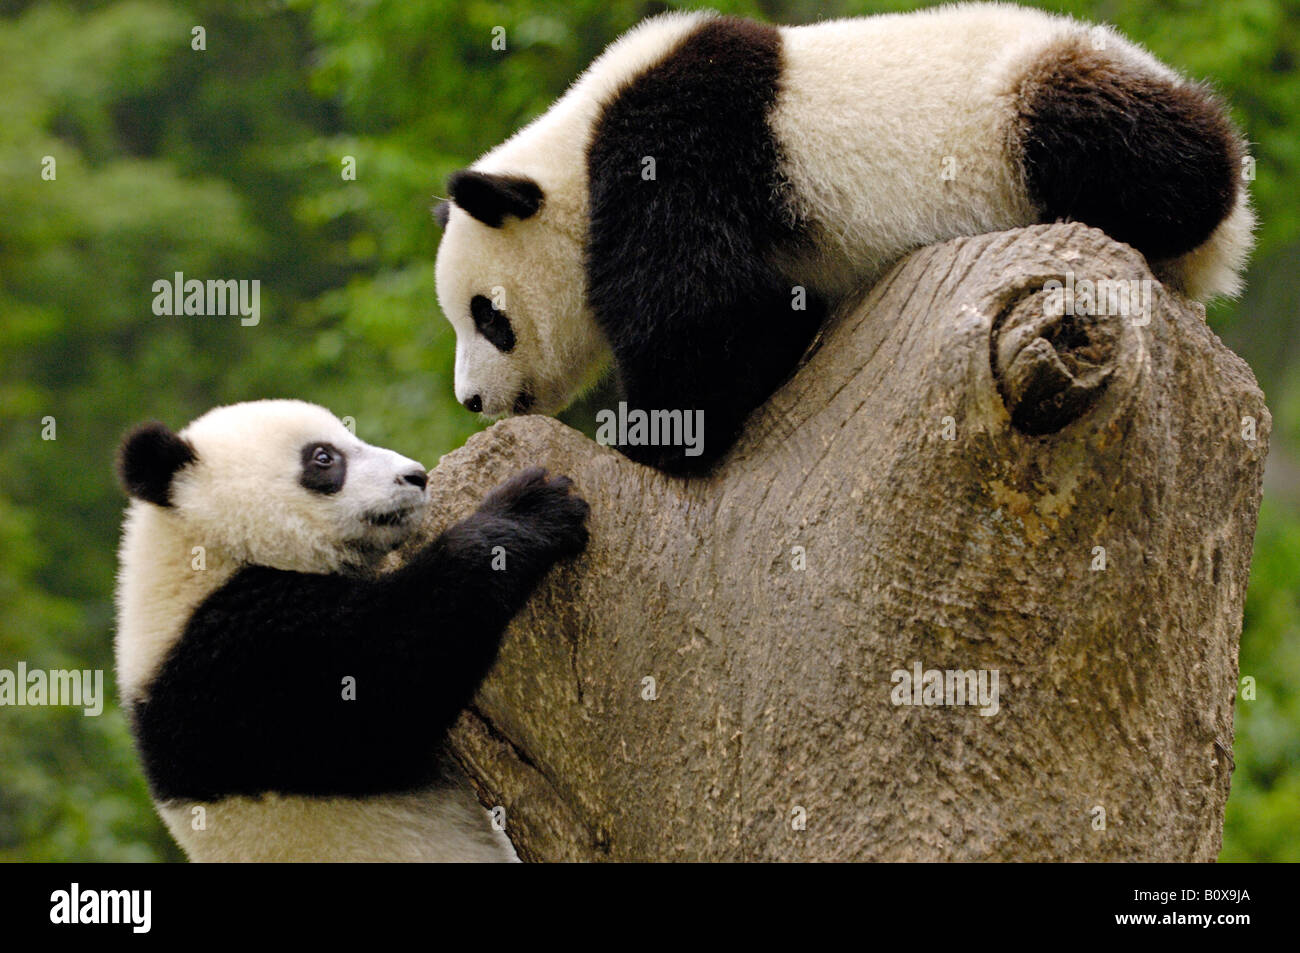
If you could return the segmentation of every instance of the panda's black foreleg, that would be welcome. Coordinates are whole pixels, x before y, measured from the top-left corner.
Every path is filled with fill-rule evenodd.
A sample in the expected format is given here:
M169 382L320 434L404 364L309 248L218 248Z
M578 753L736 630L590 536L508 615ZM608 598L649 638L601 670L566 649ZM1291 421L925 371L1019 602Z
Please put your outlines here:
M550 478L537 467L526 469L488 493L476 513L452 526L415 555L399 571L377 580L371 597L388 605L393 616L407 619L415 657L426 656L421 673L431 705L437 706L448 720L467 704L495 659L503 631L554 562L581 553L588 539L585 521L589 506L571 491L572 483L567 477Z
M350 736L395 748L439 741L472 698L497 657L504 630L549 569L559 560L579 554L586 546L588 504L573 492L568 477L549 477L537 467L524 470L490 492L475 513L453 525L412 556L399 570L375 579L357 597L361 615L390 619L389 631L359 637L343 654L367 656L371 697L381 695L372 725L356 724ZM372 775L382 775L380 768L371 767Z
M641 71L606 103L591 133L587 153L589 218L585 259L589 308L613 350L630 410L704 412L704 452L694 457L689 447L626 443L620 447L628 456L668 471L705 470L731 447L747 415L764 401L790 372L820 323L808 292L778 275L775 262L797 260L814 242L784 171L783 150L769 121L783 81L782 39L775 28L722 17L705 22L653 67Z
M824 319L825 307L818 297L772 279L751 282L745 292L729 302L697 297L694 307L682 312L676 300L665 300L665 309L679 309L665 317L637 314L636 323L653 327L673 326L673 331L652 336L615 337L612 343L629 410L702 412L700 440L696 444L658 445L627 443L618 447L629 458L668 472L696 473L708 470L732 447L749 415L769 397L791 373Z
M589 506L582 498L572 493L572 481L565 477L551 478L540 468L531 466L489 492L475 513L447 529L391 576L379 580L391 598L421 599L431 585L447 592L447 598L432 609L443 617L447 612L464 613L480 625L504 626L522 605L544 573L558 560L581 553L588 539L585 521Z

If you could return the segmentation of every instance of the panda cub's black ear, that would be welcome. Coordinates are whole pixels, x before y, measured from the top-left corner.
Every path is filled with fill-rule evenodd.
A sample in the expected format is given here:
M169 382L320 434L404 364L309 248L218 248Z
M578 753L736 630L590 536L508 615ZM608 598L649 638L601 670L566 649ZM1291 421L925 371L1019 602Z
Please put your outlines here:
M541 187L531 178L464 170L451 174L447 188L453 202L481 222L494 228L501 227L507 214L523 220L533 215L540 209L544 196Z
M184 466L195 461L197 455L192 445L161 423L149 422L136 427L125 436L119 449L117 463L118 475L125 490L133 497L164 507L171 507L170 490L174 475Z

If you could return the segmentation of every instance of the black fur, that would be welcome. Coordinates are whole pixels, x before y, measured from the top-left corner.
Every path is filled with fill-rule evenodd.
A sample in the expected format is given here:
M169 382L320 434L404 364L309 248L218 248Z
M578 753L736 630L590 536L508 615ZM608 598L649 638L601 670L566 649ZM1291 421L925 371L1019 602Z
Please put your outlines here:
M477 330L495 347L504 354L512 351L516 343L516 338L510 320L503 310L496 309L491 300L483 295L474 295L470 303L472 316Z
M347 468L347 459L345 454L330 443L309 442L301 448L301 470L299 478L300 485L309 490L324 495L331 495L340 491L346 482Z
M117 467L120 480L125 490L132 496L163 507L171 507L170 490L173 478L179 470L197 459L194 447L160 422L149 422L133 428L124 438L119 449Z
M522 177L501 175L468 170L463 170L450 175L448 187L452 201L479 221L492 227L501 227L507 214L524 220L537 212L543 200L542 190L535 181Z
M593 132L587 156L591 215L587 260L589 304L613 351L630 410L704 410L704 454L691 459L681 447L623 447L629 457L668 470L705 469L735 441L745 417L771 394L793 368L824 317L824 305L810 297L807 311L792 310L792 286L770 264L771 252L805 237L784 203L791 189L778 170L779 151L768 123L782 71L780 37L776 28L733 18L705 22L660 63L632 80L605 108ZM643 179L644 158L655 159L655 179Z
M260 567L246 567L198 607L132 716L139 746L155 796L207 801L269 792L324 796L362 796L415 789L438 780L441 741L494 662L505 626L555 560L578 554L585 547L587 503L569 492L572 484L533 467L490 492L476 514L451 527L394 573L368 578L305 574ZM506 569L497 572L491 566L494 546L505 547ZM343 699L343 678L355 678L356 700Z
M1201 245L1232 209L1237 193L1241 146L1223 108L1201 86L1178 84L1122 65L1109 54L1072 39L1049 50L1022 82L1020 114L1022 160L1029 192L1044 221L1073 220L1085 222L1138 249L1152 261L1174 258Z

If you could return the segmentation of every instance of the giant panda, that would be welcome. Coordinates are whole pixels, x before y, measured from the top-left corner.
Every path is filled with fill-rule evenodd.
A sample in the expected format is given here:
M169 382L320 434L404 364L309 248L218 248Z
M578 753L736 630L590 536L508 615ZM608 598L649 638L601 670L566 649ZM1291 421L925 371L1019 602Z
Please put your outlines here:
M586 506L565 478L549 478L538 468L527 469L489 493L476 512L419 549L396 571L378 572L379 563L419 527L428 499L425 469L413 460L360 441L326 409L298 401L270 400L217 407L177 433L156 422L127 434L119 451L119 475L130 496L120 550L116 660L119 689L159 812L192 861L514 860L510 842L493 826L443 749L446 732L494 661L505 626L552 564L584 549Z
M1141 251L1161 279L1200 300L1237 293L1254 222L1243 180L1244 145L1215 97L1108 28L1007 4L964 4L786 28L706 13L672 13L645 21L611 45L548 111L448 181L449 200L434 207L444 230L436 262L437 299L456 332L455 394L467 408L490 416L561 411L614 364L632 410L704 410L705 452L694 457L678 448L624 447L632 458L669 470L706 469L729 448L745 417L792 371L829 309L865 287L909 249L961 236L1061 220L1082 220Z

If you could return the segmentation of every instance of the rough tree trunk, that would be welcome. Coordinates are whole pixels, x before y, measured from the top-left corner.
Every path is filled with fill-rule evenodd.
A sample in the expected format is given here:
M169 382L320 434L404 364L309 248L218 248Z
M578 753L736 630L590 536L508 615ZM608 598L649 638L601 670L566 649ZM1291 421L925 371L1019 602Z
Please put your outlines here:
M829 326L807 364L751 418L742 441L709 479L674 479L637 465L549 418L503 421L442 460L432 476L433 532L472 509L486 489L532 462L571 475L592 506L592 547L577 563L557 569L511 626L498 666L456 728L452 746L487 804L505 806L508 830L523 859L842 860L1211 860L1217 856L1230 775L1238 643L1270 418L1250 370L1207 329L1202 308L1155 284L1149 325L1124 317L1045 317L1047 279L1150 279L1140 255L1085 226L1056 224L958 240L915 252ZM893 705L894 671L998 670L1000 710L987 718L975 707Z

